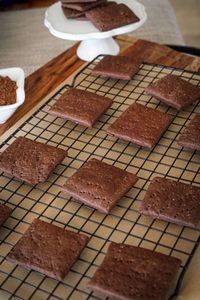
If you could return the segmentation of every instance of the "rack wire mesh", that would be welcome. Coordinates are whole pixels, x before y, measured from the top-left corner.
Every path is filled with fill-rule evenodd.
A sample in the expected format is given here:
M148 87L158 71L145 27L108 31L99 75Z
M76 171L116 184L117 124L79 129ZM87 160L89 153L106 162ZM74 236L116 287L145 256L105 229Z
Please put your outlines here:
M192 229L153 219L139 214L138 209L149 183L154 176L163 176L180 181L200 186L200 153L188 151L178 146L176 140L179 134L194 115L200 113L200 106L196 102L186 110L179 112L161 103L155 99L145 94L144 88L154 81L168 74L174 74L199 85L200 81L200 75L190 72L157 65L142 64L138 74L130 81L124 81L92 76L91 71L101 57L100 56L81 70L74 78L73 86L113 98L113 105L92 128L87 128L48 114L48 110L55 102L70 86L66 85L61 89L43 105L30 117L2 144L0 151L2 151L18 137L22 136L68 150L68 156L56 169L52 175L45 183L32 186L0 172L0 199L14 209L12 215L0 231L1 244L0 249L0 296L5 299L102 299L86 288L86 283L103 260L108 246L111 241L126 243L143 247L178 257L182 260L182 264L175 292L177 293L186 270L200 242L200 229ZM62 283L34 271L28 270L7 261L6 256L28 227L34 218L39 218L62 227L90 235L90 240L86 248ZM80 203L60 192L60 187L89 157L94 157L139 175L139 179L135 186L123 197L109 215L102 214ZM174 116L173 122L154 148L150 150L117 139L106 135L106 129L132 102L137 102L170 114Z

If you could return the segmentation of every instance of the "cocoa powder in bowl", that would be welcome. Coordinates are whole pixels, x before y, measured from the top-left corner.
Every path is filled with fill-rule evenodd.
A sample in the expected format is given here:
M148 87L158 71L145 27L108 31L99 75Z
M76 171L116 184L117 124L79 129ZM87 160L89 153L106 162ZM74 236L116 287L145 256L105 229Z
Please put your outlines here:
M12 80L7 76L6 77L0 76L0 106L3 105L7 105L16 103L16 93L17 87L16 82Z

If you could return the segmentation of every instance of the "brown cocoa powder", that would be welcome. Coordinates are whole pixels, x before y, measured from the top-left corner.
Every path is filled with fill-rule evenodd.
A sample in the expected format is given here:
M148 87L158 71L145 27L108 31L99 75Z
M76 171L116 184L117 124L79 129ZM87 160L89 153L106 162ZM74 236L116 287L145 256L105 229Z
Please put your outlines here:
M16 101L16 91L17 87L16 82L12 80L7 76L6 77L0 76L0 107L1 105L5 105L14 104Z

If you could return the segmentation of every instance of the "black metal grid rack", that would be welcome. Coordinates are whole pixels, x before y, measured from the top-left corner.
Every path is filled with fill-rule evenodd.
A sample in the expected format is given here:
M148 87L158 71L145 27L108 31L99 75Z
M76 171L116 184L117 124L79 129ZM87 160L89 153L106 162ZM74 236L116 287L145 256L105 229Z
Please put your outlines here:
M179 134L194 115L200 113L200 107L197 102L186 110L179 112L144 94L144 88L153 81L170 73L177 75L196 84L200 84L200 75L186 71L155 65L143 64L138 73L132 81L124 81L92 76L91 71L100 58L97 58L81 70L76 76L73 82L73 86L108 96L114 100L113 105L92 128L87 128L62 119L54 117L48 114L49 107L70 87L65 86L51 98L39 109L2 144L0 151L2 151L19 136L23 136L68 150L68 156L56 169L50 178L45 183L32 186L8 176L4 173L0 173L0 199L14 209L12 215L0 231L1 244L0 249L0 299L100 299L86 288L86 282L92 275L103 259L110 241L121 242L140 246L178 257L183 261L176 290L178 293L179 286L190 261L200 241L200 229L192 229L171 224L163 221L153 220L138 213L138 208L150 181L156 175L165 176L172 179L196 185L200 184L200 175L199 171L200 155L196 152L188 151L178 146L176 140ZM90 235L90 241L78 261L73 267L62 283L38 273L25 269L7 261L5 257L30 224L34 218L40 218L56 225ZM108 215L102 214L75 201L66 195L60 192L60 187L89 157L94 157L134 173L138 175L139 179L137 183ZM174 116L173 122L154 148L151 151L106 135L105 129L134 101L168 113Z

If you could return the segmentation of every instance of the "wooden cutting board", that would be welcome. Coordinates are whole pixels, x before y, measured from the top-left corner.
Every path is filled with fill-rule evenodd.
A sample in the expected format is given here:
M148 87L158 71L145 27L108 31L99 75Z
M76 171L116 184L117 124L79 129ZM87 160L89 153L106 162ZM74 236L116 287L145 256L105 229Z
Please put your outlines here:
M76 54L78 44L75 45L50 61L32 74L27 77L25 83L25 89L26 97L24 105L18 109L16 113L5 123L0 126L0 137L10 128L16 124L19 120L43 99L52 92L68 78L80 68L85 62L79 59ZM167 46L123 35L116 37L116 39L120 46L121 52L124 55L136 58L142 58L144 62L146 62L190 70L196 72L200 72L200 58L187 55L173 50Z

